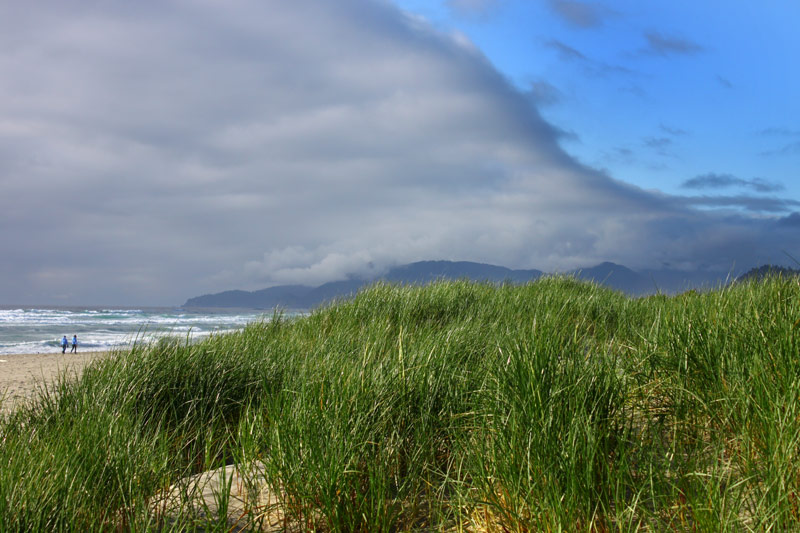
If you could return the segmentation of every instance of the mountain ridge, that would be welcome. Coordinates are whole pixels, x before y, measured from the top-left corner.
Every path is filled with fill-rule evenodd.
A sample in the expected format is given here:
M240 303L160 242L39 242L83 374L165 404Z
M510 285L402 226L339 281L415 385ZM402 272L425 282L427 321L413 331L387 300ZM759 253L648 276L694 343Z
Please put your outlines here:
M513 269L496 265L465 261L427 260L392 267L386 274L371 279L353 278L330 282L314 287L303 285L281 285L253 291L231 290L189 298L182 307L271 309L277 307L300 310L313 308L335 299L349 297L365 286L378 281L405 284L425 284L442 279L469 279L473 281L523 283L534 281L547 273L536 269ZM609 262L604 262L592 267L577 269L563 273L583 280L592 281L632 296L639 296L658 292L675 293L691 289L706 288L727 284L733 277L732 272L712 271L682 271L666 268L654 270L635 271L625 266ZM758 268L748 271L743 278Z

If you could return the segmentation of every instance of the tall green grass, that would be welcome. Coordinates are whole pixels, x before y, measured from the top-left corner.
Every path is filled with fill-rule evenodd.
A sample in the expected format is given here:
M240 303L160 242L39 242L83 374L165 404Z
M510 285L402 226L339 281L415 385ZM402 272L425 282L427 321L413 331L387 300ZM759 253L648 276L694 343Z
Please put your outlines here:
M216 503L221 512L201 512L192 504L190 476L229 464L237 465L251 492L270 487L288 529L315 531L706 531L782 531L800 529L800 286L797 279L776 277L708 292L632 299L598 286L564 278L548 278L523 286L444 282L420 288L378 284L354 297L290 321L278 313L235 334L218 335L195 345L174 338L116 354L87 368L79 378L66 376L42 389L36 400L4 416L0 428L0 531L208 530L260 529L274 510L255 503L230 517L225 514L230 483L223 483ZM168 504L162 495L176 485L184 496Z

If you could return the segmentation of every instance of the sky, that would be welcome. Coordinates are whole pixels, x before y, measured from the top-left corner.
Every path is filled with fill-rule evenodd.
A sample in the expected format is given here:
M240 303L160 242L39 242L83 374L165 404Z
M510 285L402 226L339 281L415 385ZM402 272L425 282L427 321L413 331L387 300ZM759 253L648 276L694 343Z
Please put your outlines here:
M0 239L0 304L105 305L179 305L189 297L231 289L253 290L291 282L316 285L353 276L375 277L394 265L432 259L480 261L515 268L567 271L611 260L635 269L740 270L767 263L795 266L800 256L800 127L800 75L794 65L800 46L800 4L793 2L505 0L211 0L28 2L14 0L0 4Z

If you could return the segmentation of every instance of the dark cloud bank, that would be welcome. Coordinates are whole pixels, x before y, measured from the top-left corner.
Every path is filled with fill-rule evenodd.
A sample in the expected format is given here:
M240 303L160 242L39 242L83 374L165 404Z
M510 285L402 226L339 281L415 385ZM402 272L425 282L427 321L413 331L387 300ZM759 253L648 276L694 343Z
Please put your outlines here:
M3 234L1 303L175 304L192 295L233 288L252 289L293 282L315 284L422 259L462 259L522 268L563 271L609 260L639 269L668 263L686 268L722 268L784 262L783 250L798 251L797 215L788 203L771 216L748 216L739 211L704 211L691 207L696 201L644 191L577 163L558 146L560 130L542 119L529 96L514 90L463 37L443 35L379 0L295 0L291 2L157 2L68 4L54 1L2 4L0 11L0 193L6 202L0 213ZM696 52L690 42L652 38L650 45L665 52Z

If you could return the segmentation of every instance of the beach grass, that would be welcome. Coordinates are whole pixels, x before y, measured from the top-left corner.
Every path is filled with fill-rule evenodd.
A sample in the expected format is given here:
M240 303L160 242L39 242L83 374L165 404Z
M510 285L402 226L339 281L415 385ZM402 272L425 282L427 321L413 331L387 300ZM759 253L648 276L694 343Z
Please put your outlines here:
M115 353L88 366L79 377L65 375L41 388L33 401L1 416L0 429L0 531L260 530L280 516L280 529L302 531L783 531L800 529L800 285L797 278L776 276L708 291L632 298L591 283L555 276L521 286L442 281L425 287L376 284L348 301L336 302L299 319L276 314L234 333L214 336L199 343L173 338ZM246 493L271 492L269 506L254 497L232 513L233 478L223 478L212 505L198 508L189 479L234 464Z

